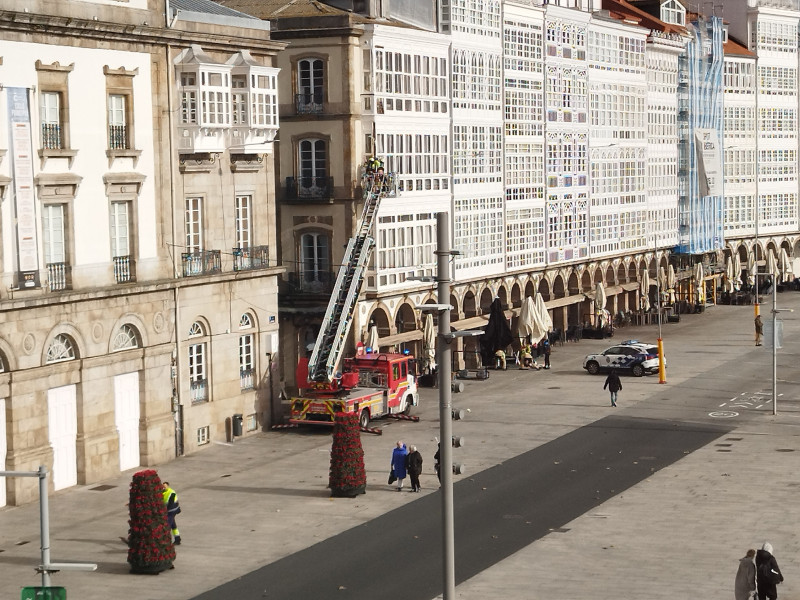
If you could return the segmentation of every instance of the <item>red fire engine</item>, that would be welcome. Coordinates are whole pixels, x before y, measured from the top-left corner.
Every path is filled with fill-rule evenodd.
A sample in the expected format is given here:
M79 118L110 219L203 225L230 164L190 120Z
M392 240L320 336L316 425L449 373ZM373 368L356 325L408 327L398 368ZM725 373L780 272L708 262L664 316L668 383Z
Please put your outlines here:
M337 412L355 413L359 415L359 425L366 428L370 420L390 414L409 413L412 406L418 405L418 393L415 373L416 369L414 358L408 355L392 353L369 353L344 360L344 371L330 382L308 382L308 359L301 359L296 370L297 382L307 382L300 390L300 397L291 398L291 414L290 423L301 424L332 425Z
M290 424L333 425L335 412L357 413L361 427L366 427L371 419L390 414L407 413L418 401L415 360L411 356L402 354L364 352L363 346L355 357L344 359L341 371L339 369L344 349L353 319L364 276L374 244L371 232L380 201L383 197L396 195L394 175L383 172L382 162L373 158L368 161L362 181L364 192L364 207L357 234L348 243L323 322L310 357L299 360L296 375L300 396L291 399Z

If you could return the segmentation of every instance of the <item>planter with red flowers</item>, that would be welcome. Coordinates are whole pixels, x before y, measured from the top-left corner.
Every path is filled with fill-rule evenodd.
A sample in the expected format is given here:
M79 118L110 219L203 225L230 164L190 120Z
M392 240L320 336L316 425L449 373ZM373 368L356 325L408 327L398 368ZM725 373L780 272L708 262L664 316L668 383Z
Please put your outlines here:
M366 473L364 463L364 454L360 439L360 429L358 419L358 414L337 413L335 416L331 454L329 485L332 497L353 497L366 492Z
M145 470L134 474L130 487L129 511L130 515L128 543L129 547L127 560L131 567L131 573L154 574L172 568L176 553L172 542L170 529L168 525L166 508L162 494L162 483L155 470Z

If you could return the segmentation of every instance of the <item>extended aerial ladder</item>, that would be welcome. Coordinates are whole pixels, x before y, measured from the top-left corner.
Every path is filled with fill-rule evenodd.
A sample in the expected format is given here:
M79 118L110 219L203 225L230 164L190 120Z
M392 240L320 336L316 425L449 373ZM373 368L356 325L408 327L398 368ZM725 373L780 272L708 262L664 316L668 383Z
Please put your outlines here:
M375 243L371 233L375 217L382 197L396 195L396 184L392 174L382 173L382 167L374 171L369 168L362 178L364 206L357 233L348 243L329 303L308 366L308 380L316 382L329 382L333 381L352 323L364 276Z

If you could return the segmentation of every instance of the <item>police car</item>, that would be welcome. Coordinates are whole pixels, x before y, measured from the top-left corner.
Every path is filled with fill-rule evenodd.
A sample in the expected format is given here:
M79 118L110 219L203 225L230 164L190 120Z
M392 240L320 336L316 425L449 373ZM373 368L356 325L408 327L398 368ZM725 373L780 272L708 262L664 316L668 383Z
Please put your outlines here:
M596 374L602 371L608 371L612 369L619 371L628 371L636 377L640 377L647 373L653 373L658 372L659 365L658 354L658 349L655 344L640 342L636 340L628 340L605 350L600 353L586 355L582 366L591 374ZM666 358L664 361L666 369Z

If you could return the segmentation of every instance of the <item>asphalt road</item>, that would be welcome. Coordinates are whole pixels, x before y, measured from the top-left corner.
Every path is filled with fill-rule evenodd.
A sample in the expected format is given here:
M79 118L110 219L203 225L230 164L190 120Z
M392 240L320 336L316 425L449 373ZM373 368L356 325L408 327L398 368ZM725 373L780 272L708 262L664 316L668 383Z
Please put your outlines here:
M455 507L456 584L466 580L548 534L557 535L567 523L731 430L725 423L694 424L611 415L455 484ZM231 598L267 599L330 598L401 600L428 600L442 593L440 496L432 493L365 524L342 533L199 596L195 600Z

